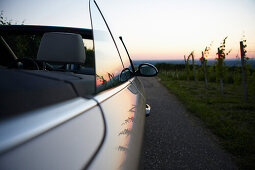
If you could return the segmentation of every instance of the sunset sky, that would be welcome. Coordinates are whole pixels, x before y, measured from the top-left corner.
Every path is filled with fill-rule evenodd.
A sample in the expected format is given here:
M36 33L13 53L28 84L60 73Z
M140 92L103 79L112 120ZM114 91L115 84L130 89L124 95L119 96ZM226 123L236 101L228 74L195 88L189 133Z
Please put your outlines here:
M188 55L191 51L195 50L195 58L199 58L203 49L213 41L212 49L210 52L210 58L215 58L217 48L225 37L228 36L226 43L226 50L233 49L229 57L236 57L239 53L239 42L245 34L247 41L247 49L249 57L255 57L255 0L177 0L106 0L96 0L101 9L113 33L117 36L122 35L133 59L183 59L183 55ZM15 22L25 21L25 24L56 25L80 27L90 27L88 5L88 0L68 0L64 2L60 0L53 1L49 0L42 1L36 0L16 1L12 0L4 1L0 2L0 10L4 10L5 15L10 18Z
M178 0L179 1L171 0L120 0L122 1L112 0L108 1L98 0L98 4L103 7L103 11L114 32L123 35L132 55L137 58L152 59L172 59L183 58L183 55L187 55L194 50L197 58L201 56L201 51L213 41L212 49L210 53L210 58L215 58L217 48L225 37L228 36L226 43L226 50L232 49L230 57L234 57L239 53L239 42L244 34L247 40L247 49L249 57L255 57L255 0Z

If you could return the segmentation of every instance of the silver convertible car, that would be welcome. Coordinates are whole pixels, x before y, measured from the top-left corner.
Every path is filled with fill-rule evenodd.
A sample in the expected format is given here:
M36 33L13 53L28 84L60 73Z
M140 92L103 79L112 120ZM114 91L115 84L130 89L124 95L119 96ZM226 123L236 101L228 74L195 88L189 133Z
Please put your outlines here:
M95 1L90 1L90 10L92 29L66 27L13 24L1 20L0 33L0 153L0 169L12 170L23 169L27 170L34 169L53 170L76 169L89 169L102 170L125 169L130 170L139 169L142 148L145 116L150 112L150 106L146 102L143 86L138 78L140 76L155 76L158 71L152 64L141 64L138 68L134 67L121 37L115 40L98 6Z

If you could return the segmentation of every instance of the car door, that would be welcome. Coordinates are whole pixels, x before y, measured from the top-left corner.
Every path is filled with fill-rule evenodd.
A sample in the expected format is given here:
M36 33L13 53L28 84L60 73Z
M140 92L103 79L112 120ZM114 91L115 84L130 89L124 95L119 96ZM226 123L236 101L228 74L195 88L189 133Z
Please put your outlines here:
M104 120L103 119L100 108L98 106L96 101L79 97L67 101L35 110L23 114L0 122L0 169L80 169L84 168L92 158L102 143L105 132Z
M96 76L97 77L96 84L97 94L94 98L99 104L102 110L106 124L106 134L102 145L91 164L87 167L90 169L137 169L139 165L140 156L142 145L144 127L145 109L145 100L143 96L132 82L136 81L137 77L130 77L127 81L123 82L120 77L125 67L125 62L121 57L115 41L109 28L99 8L95 1L90 1L90 8L92 23L94 42L95 54Z

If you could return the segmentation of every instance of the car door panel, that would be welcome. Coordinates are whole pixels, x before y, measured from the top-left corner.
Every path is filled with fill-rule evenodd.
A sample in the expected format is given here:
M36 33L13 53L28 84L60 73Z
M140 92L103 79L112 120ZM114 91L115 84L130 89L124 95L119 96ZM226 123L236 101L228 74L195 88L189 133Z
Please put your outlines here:
M139 165L140 152L142 147L143 133L144 128L145 108L145 101L142 95L140 94L135 86L128 81L121 86L97 96L95 98L99 102L104 114L105 119L106 123L106 134L104 142L102 146L94 160L89 168L92 169L137 169ZM113 91L117 92L113 95L111 94L112 90ZM121 88L121 90L119 91L116 90Z
M22 117L7 121L5 124L1 124L0 135L1 133L1 144L0 165L1 169L63 169L80 169L86 166L86 165L94 155L102 143L105 133L105 126L101 110L95 101L91 99L78 98L71 101L60 104L29 113Z

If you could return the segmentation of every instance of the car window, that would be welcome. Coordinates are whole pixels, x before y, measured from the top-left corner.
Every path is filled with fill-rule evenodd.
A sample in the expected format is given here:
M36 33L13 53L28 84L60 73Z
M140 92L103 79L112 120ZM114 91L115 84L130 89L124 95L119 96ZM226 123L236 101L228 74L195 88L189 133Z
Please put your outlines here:
M96 74L96 91L99 92L111 88L120 84L121 83L120 78L120 73L121 73L123 69L123 65L121 59L110 31L107 26L107 24L104 19L102 15L94 1L90 1L90 7L92 23L93 32L94 40L95 58Z

